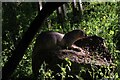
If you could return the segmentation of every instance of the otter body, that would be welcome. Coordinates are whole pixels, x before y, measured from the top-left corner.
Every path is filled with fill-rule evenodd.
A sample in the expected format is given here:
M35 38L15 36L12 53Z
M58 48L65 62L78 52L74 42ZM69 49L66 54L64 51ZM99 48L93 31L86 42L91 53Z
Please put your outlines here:
M61 41L64 35L65 34L57 33L59 32L54 32L48 31L50 32L43 32L40 34L39 35L36 40L36 42L33 49L32 56L32 70L35 77L37 77L39 72L40 67L44 60L45 61L48 57L48 59L50 58L46 55L48 55L50 51L55 50L57 48L57 44Z

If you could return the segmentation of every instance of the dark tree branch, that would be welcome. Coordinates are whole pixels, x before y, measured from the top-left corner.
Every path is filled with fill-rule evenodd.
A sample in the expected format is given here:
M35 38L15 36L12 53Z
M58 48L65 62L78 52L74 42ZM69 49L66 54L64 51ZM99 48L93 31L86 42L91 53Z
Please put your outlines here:
M54 2L49 2L51 3L46 3L40 13L39 13L31 24L27 31L24 35L23 37L16 48L12 53L12 55L9 59L8 61L4 66L2 70L2 79L5 80L9 79L9 78L12 74L21 60L28 46L34 37L37 32L42 26L42 24L47 17L55 10L60 6L65 3L58 2L60 3Z

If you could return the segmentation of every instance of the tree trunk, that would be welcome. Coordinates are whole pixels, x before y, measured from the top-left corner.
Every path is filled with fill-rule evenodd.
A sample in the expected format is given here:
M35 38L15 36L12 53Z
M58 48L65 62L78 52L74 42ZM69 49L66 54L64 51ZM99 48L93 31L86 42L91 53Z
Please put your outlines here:
M81 0L78 1L80 2L76 2L76 0L73 1L75 2L72 2L73 14L73 23L77 23L80 22L80 21L82 17L82 7Z
M65 20L66 14L65 10L66 12L65 8L65 3L63 6L59 7L58 7L57 11L58 23L60 23L63 29L64 29Z

